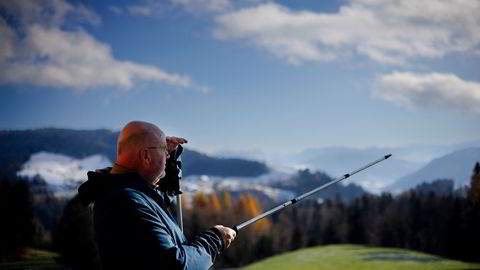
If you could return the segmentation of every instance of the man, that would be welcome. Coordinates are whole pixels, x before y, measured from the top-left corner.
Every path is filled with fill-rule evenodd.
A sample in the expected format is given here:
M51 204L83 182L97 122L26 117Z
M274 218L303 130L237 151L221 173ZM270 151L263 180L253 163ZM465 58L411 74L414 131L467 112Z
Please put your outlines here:
M223 250L228 247L236 235L235 231L224 226L218 225L194 237L191 241L187 241L184 235L167 209L170 202L167 195L157 189L159 183L165 175L165 165L170 153L181 144L187 143L186 139L175 137L168 137L156 126L150 123L134 121L127 124L120 133L117 142L116 162L112 168L88 173L88 180L79 187L79 198L86 204L94 203L94 221L95 237L104 269L207 269L211 267L217 255Z

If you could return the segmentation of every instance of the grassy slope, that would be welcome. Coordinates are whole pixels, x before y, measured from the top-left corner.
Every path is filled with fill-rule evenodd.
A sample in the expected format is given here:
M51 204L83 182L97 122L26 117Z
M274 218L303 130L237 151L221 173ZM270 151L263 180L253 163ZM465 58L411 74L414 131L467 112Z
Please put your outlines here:
M277 270L288 269L302 269L339 270L337 269L350 270L385 269L427 270L432 269L480 269L480 264L471 264L449 260L439 257L417 252L401 249L371 247L352 245L332 245L327 246L304 249L268 258L262 261L250 265L243 269L251 270L258 269L273 269Z
M23 269L40 270L49 269L47 270L60 269L64 269L53 260L59 255L52 252L40 250L32 249L28 249L23 259L16 262L0 263L0 269L7 269L12 270Z

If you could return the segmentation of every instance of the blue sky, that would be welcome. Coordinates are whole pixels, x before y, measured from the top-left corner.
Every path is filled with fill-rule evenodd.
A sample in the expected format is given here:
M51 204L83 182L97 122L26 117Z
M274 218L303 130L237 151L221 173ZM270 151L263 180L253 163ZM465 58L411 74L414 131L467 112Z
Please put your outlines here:
M412 144L450 144L480 140L480 1L463 0L439 1L392 0L294 1L230 0L66 1L62 0L22 1L7 0L0 2L0 129L21 129L47 127L62 127L80 129L105 128L117 130L131 120L151 121L168 133L188 138L192 148L210 152L221 150L258 150L270 152L292 152L311 147L336 146L360 147L381 146L402 146Z

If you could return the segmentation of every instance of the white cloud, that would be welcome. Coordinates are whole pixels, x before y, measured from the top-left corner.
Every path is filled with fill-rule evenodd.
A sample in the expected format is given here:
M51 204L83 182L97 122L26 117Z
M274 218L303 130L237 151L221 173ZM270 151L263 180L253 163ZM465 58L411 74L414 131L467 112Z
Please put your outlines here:
M252 6L271 1L272 0L240 0L242 1L234 0L169 0L173 5L181 8L188 12L195 14L202 13L200 14L207 13L220 14L229 11L240 9L240 8Z
M21 23L17 32L0 17L0 32L2 36L0 43L0 84L25 83L42 86L61 87L83 90L104 86L114 86L127 89L133 87L137 81L144 80L160 82L179 87L189 87L205 92L209 89L205 87L194 85L189 76L166 72L158 67L114 59L109 45L96 40L78 25L70 25L71 31L66 31L61 27L72 23L67 18L73 17L78 21L99 22L98 16L84 7L75 7L65 2L57 0L49 1L8 1L0 3L8 11L19 18Z
M407 72L393 72L393 73L380 76L376 81L376 86L373 95L379 98L410 108L430 106L428 107L452 108L480 113L480 82L470 81L463 80L455 75L451 74L432 73L428 74L418 74Z
M113 13L117 15L122 15L124 12L122 8L117 6L110 6L108 7L109 11L111 11Z
M10 58L14 55L15 47L15 34L1 17L0 18L0 37L2 37L2 41L0 41L0 62Z
M131 15L142 16L151 16L153 13L153 6L147 5L129 5L128 7L127 5L127 10Z
M215 14L220 14L229 11L235 10L244 7L246 7L270 1L271 0L244 0L240 1L230 0L171 0L167 1L159 0L141 0L139 5L128 5L123 9L117 6L110 7L109 9L116 14L123 14L124 9L125 9L130 15L141 16L154 16L161 15L173 8L179 8L189 13L206 15Z
M407 0L351 0L335 13L326 13L307 11L295 11L275 3L267 3L234 11L220 15L215 18L216 25L215 36L221 39L245 40L274 54L293 62L309 60L330 60L354 53L365 56L379 63L401 65L407 63L409 59L420 57L429 58L437 58L452 52L473 52L480 44L480 1L464 0L443 0L429 1Z
M225 11L232 8L233 4L231 0L170 0L175 5L181 6L181 7L190 12L196 13L197 12L220 12Z
M0 2L0 7L4 8L7 13L9 13L4 15L13 15L23 27L34 24L39 24L51 27L58 27L81 22L91 23L89 24L97 25L101 23L101 18L93 11L82 5L78 5L74 6L63 0L39 0L35 1L21 0L4 0Z

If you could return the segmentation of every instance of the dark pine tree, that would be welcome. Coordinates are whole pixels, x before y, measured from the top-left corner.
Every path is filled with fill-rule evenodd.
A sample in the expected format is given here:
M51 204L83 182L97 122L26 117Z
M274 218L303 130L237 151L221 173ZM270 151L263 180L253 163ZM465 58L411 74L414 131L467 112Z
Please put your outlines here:
M476 162L471 179L471 181L470 192L469 192L471 200L475 203L478 204L480 203L480 163L478 162Z
M0 213L2 217L2 221L0 223L0 261L17 258L22 255L25 250L25 248L33 243L34 233L32 201L32 195L29 189L28 182L25 180L15 178L11 179L5 178L0 179Z
M100 269L100 263L97 248L94 240L92 211L81 203L76 195L72 200L69 201L64 210L64 213L54 236L53 243L56 250L60 255L58 262L72 269Z

